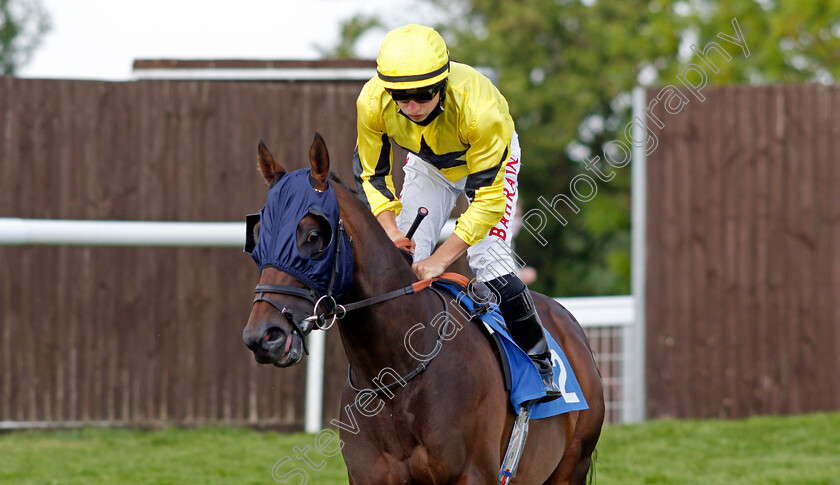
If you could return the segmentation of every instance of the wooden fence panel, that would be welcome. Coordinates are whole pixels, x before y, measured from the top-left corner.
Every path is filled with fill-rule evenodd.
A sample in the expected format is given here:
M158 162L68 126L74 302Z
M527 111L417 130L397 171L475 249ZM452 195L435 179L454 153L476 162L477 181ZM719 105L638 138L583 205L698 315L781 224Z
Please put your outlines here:
M840 313L835 302L840 300L840 266L837 252L840 245L840 199L837 195L840 94L837 86L805 85L798 86L724 87L704 89L705 102L694 98L677 114L668 114L660 101L651 112L667 126L661 129L648 122L660 144L648 157L647 337L648 415L655 417L741 417L756 414L785 414L837 409L840 405ZM648 100L654 99L660 90L648 90Z
M289 428L302 428L305 365L283 370L257 365L240 340L258 277L250 258L235 249L0 246L0 260L5 270L0 285L0 421L107 422L133 424L181 424L222 423ZM256 146L261 137L289 170L304 167L314 133L319 130L327 141L335 170L352 186L352 154L355 142L355 101L361 82L280 83L149 81L123 83L0 78L0 217L126 220L235 221L261 208L267 189L256 169ZM325 419L338 417L338 396L346 374L346 362L337 331L328 334Z

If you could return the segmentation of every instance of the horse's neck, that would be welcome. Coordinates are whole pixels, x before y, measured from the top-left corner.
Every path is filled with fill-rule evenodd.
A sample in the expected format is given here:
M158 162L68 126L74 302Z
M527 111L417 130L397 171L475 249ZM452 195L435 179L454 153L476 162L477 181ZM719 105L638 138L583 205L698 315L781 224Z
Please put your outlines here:
M346 353L354 370L371 378L388 366L399 373L417 365L417 361L410 356L405 346L406 337L417 323L428 324L440 309L440 300L430 291L422 291L414 295L402 296L368 307L351 312L341 323L340 328ZM353 302L381 295L410 285L417 280L401 253L393 244L374 217L360 204L347 203L342 205L342 212L346 214L345 224L354 241L354 282L346 301ZM418 334L416 345L420 346L423 342Z

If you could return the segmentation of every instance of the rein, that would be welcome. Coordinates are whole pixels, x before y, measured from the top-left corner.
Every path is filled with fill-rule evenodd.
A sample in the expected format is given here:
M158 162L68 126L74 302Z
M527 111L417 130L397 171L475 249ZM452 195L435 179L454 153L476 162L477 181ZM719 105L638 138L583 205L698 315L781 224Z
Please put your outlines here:
M262 301L268 303L283 314L292 325L302 340L304 351L308 356L308 350L305 343L305 337L315 328L327 331L336 321L344 318L348 312L366 307L399 297L415 293L430 287L435 278L427 278L402 288L356 302L343 305L336 303L332 295L328 294L320 297L313 289L305 289L286 285L258 284L255 288L256 296L253 303ZM276 294L283 294L302 298L313 303L313 315L301 320L302 325L294 321L290 311L286 308L279 305L272 300L265 297L265 293ZM324 299L329 299L331 303L329 313L318 314L318 309ZM333 317L329 325L322 325L328 317ZM340 309L340 313L335 311Z
M388 300L415 293L430 288L442 301L447 318L445 325L449 325L449 303L440 291L430 285L439 278L445 278L464 284L468 282L463 275L452 273L445 273L438 277L424 279L402 288L356 302L343 305L334 306L342 310L340 317L333 312L333 319L329 325L324 327L317 324L309 325L316 319L322 319L325 315L314 315L301 320L308 325L302 326L295 322L291 314L285 307L281 307L270 299L264 297L264 293L274 293L291 295L300 297L314 303L313 313L317 313L318 304L329 295L319 297L312 288L308 290L284 285L260 284L256 286L255 291L258 295L253 302L262 301L267 302L283 314L301 337L304 350L308 356L308 350L305 344L305 336L316 327L326 331L332 326L336 319L343 319L348 312L377 304ZM420 362L409 374L385 386L377 386L375 390L359 388L353 384L352 367L348 364L348 383L351 389L357 392L368 390L379 396L384 394L393 395L392 391L399 386L403 387L410 381L425 371L432 359L437 355L445 340L446 332L438 332L438 336L432 356L426 360ZM355 402L350 406L356 406Z
M378 396L384 394L393 395L392 391L398 386L404 387L410 381L426 370L427 366L438 353L445 339L446 332L438 332L438 338L435 344L435 350L427 360L421 361L419 365L407 375L385 386L377 386L376 390L358 388L353 384L352 373L352 368L348 364L348 382L351 389L357 392L370 391ZM448 325L450 316L449 309L449 303L440 291L433 287L430 289L440 298L444 305L444 310L447 316L447 322L443 325ZM435 278L423 280L417 283L429 282L424 288L428 287ZM356 400L354 402L351 406L356 406Z
M389 292L353 303L338 306L343 309L345 314L350 311L362 308L402 296L413 294L429 287L436 278L428 278L419 281L400 289Z
M357 302L344 305L337 304L333 291L341 259L342 241L346 238L352 255L353 240L346 232L343 221L339 216L333 266L325 295L320 295L311 285L304 283L308 289L286 285L268 284L258 284L255 288L256 295L253 304L262 301L268 303L283 314L290 322L302 341L304 352L309 355L304 338L315 328L327 331L336 321L344 318L347 312L420 291L430 286L434 278L422 280L403 288ZM302 325L294 321L292 312L265 297L265 293L282 294L303 298L313 304L312 315L301 320ZM420 223L428 214L428 210L421 206L406 236L394 242L398 248L406 250L410 247L410 240ZM453 276L455 280L467 285L466 278L454 273L444 273ZM326 313L319 313L319 307L325 299L328 307ZM326 319L332 317L330 323L326 325ZM246 253L250 244L246 242ZM255 244L251 242L250 246L252 250Z
M449 303L439 290L431 286L434 281L442 277L462 283L467 283L466 278L462 275L454 273L445 273L438 277L424 279L402 288L369 298L344 305L335 304L331 296L327 295L318 298L316 291L282 285L262 284L257 285L255 291L258 295L253 302L263 301L268 303L281 312L292 325L301 338L304 352L309 355L304 337L316 327L325 331L332 327L336 319L343 319L348 312L377 304L388 300L415 293L430 288L442 301L447 318L445 325L449 325ZM276 293L297 296L314 303L313 315L302 320L303 326L294 321L293 315L285 307L281 307L270 299L264 297L264 293ZM385 386L377 386L376 390L366 389L373 392L378 396L385 394L392 396L392 392L398 385L403 387L410 381L425 371L428 365L437 354L442 346L446 332L438 332L438 337L435 345L435 349L427 360L422 361L407 375ZM333 303L332 320L328 326L318 325L325 320L325 315L317 315L319 303L328 296ZM348 383L351 389L357 392L367 390L356 387L353 383L352 368L348 363ZM341 309L340 317L335 311L336 308ZM355 401L351 406L357 406Z
M321 296L312 288L303 288L286 285L270 284L258 284L255 288L256 296L252 303L266 302L282 313L292 325L294 330L301 339L305 354L310 355L306 346L305 337L314 329L328 330L335 322L344 318L348 312L383 302L388 300L418 292L430 287L435 278L424 279L402 288L356 302L343 305L337 303L333 293L333 289L341 253L342 244L336 243L335 255L333 268L326 294ZM313 304L312 315L303 319L299 323L295 321L291 312L286 308L265 297L265 293L272 294L281 294L293 296L305 299ZM346 233L343 222L340 218L338 224L338 242L346 236L349 240L352 249L352 239ZM466 278L461 275L453 273L445 273L440 277L446 277L467 284ZM326 312L320 314L319 309L323 301L327 307ZM326 320L331 317L332 319L327 325Z

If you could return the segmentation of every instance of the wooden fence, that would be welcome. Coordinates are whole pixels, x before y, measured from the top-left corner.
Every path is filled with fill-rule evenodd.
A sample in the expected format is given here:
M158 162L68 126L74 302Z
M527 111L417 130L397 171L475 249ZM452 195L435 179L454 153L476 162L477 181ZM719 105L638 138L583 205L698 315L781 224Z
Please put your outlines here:
M258 365L240 340L258 275L249 257L237 250L189 248L28 247L0 247L0 386L0 421L69 423L77 421L140 424L246 423L261 426L302 427L305 366L284 370ZM326 138L336 170L352 184L351 158L355 141L355 101L361 82L284 83L143 81L126 83L5 79L0 79L0 217L75 219L191 221L236 221L262 207L267 189L256 169L256 146L261 137L287 168L303 168L316 129ZM347 374L338 332L328 334L325 397L325 418L338 417L338 393Z
M131 426L225 424L292 429L303 428L305 364L281 370L256 364L240 339L258 277L250 257L232 249L47 246L0 246L0 262L5 270L0 280L0 427L94 424ZM345 181L352 185L352 153L355 142L355 99L361 87L360 81L294 82L143 81L124 83L0 78L0 217L107 220L236 221L262 207L267 189L256 169L256 144L261 137L289 170L303 167L316 129L328 142L333 167ZM621 416L619 328L588 329L607 382L611 421ZM324 423L339 416L339 395L346 377L346 360L337 331L327 333L325 372ZM464 257L454 269L469 274ZM402 170L395 170L395 185L401 186ZM405 155L398 148L395 161ZM456 213L466 206L460 200Z
M840 124L833 118L840 107L838 87L819 86L705 88L706 102L692 101L678 114L666 114L661 102L653 111L667 126L656 130L659 145L648 159L648 201L647 358L649 416L699 417L801 412L840 408L840 312L834 303L840 296L840 200L834 193L840 179L837 157ZM67 247L0 247L0 421L61 423L101 421L134 425L215 423L301 429L305 366L283 370L257 365L240 340L258 274L246 255L230 249ZM316 129L326 137L336 171L347 181L353 180L350 163L355 137L355 100L360 82L253 83L249 82L149 81L125 83L4 79L0 79L0 217L196 221L233 221L262 207L266 189L255 169L257 141L262 137L288 168L301 168ZM347 371L337 331L327 335L325 420L338 417L338 395Z
M666 127L659 129L649 118L648 127L656 134L659 144L647 161L647 350L648 414L653 417L740 417L755 414L783 414L840 409L840 196L840 86L803 85L797 86L727 87L703 89L704 103L690 96L690 103L676 114L667 114L662 101L651 111ZM648 89L647 98L652 101L659 91Z

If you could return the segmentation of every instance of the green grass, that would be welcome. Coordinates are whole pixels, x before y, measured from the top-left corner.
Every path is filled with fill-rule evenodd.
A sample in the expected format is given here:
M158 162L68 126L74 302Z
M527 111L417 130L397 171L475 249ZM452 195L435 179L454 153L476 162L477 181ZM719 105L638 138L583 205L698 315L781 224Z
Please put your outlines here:
M154 431L91 429L60 431L17 432L0 435L0 483L21 484L258 484L274 483L271 471L275 463L286 457L292 458L281 464L277 476L281 477L300 466L309 472L309 483L346 483L346 473L340 454L330 459L321 471L313 471L295 456L294 445L303 450L309 445L308 455L316 467L323 464L315 448L315 435L260 432L245 429L223 428L181 429L170 428ZM290 477L289 484L301 481Z
M603 484L767 485L779 484L840 485L840 413L787 417L758 417L735 421L706 420L702 421L659 421L630 426L613 426L605 428L598 446L600 455L597 465L597 482Z
M341 455L324 459L316 450L316 436L301 434L284 434L230 428L170 429L151 431L88 429L64 431L15 432L0 434L0 483L27 484L274 484L272 469L280 460L275 477L287 477L286 483L347 484ZM735 421L656 421L638 425L605 427L599 446L596 484L640 484L767 485L777 484L840 485L840 412L791 417L761 417ZM291 472L298 467L308 473L307 483ZM294 446L306 453L303 459L297 457Z

